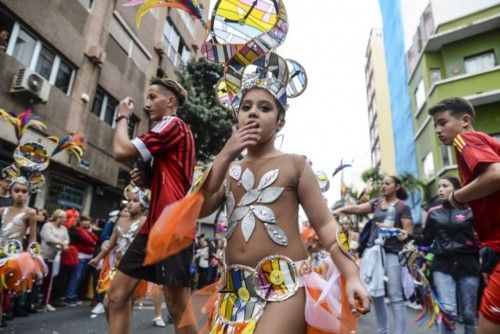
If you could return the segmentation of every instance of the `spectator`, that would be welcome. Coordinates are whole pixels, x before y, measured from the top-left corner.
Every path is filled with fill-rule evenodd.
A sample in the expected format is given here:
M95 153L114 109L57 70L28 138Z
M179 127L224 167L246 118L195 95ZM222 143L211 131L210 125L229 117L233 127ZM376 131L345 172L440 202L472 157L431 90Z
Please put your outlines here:
M8 44L9 36L10 34L8 30L6 29L1 29L0 32L0 51L5 52L7 48Z
M41 230L41 239L42 255L49 269L48 274L44 277L42 287L43 296L44 296L43 302L47 311L55 311L55 308L52 304L51 288L50 286L53 279L53 268L54 260L58 251L67 250L70 241L68 232L64 224L66 220L66 214L64 210L59 209L54 211L50 221L44 224ZM61 283L57 279L57 274L56 277L52 283L52 285L57 285Z
M198 288L201 288L207 284L208 273L209 263L209 248L207 240L204 238L199 239L199 247L196 251L195 257L197 260L199 277L198 284Z
M92 232L90 216L81 216L77 225L70 230L71 245L77 246L79 262L72 270L66 294L66 301L69 306L73 307L78 305L77 299L79 287L85 272L88 262L93 256L98 239L97 235Z

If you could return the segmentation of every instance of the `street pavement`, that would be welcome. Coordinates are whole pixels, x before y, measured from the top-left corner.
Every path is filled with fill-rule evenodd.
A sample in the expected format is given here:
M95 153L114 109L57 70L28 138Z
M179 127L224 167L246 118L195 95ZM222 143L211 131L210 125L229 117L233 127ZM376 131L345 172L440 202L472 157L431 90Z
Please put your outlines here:
M7 327L0 329L0 333L33 334L37 333L52 334L83 334L106 333L107 328L105 319L102 314L95 318L90 318L90 314L91 306L84 304L74 308L67 307L58 309L54 312L48 312L38 313L25 318L16 318L12 321L9 321ZM158 328L152 326L153 311L151 305L135 306L134 317L131 332L133 334L155 333L174 334L174 330L172 324L167 324L167 328ZM369 315L363 316L359 322L358 329L359 334L376 334L376 322L372 311ZM434 328L430 330L418 330L413 321L419 312L408 308L407 334L426 333L435 334L439 333ZM457 333L463 333L463 326L458 326ZM163 310L164 319L166 319L167 312ZM392 326L392 318L390 323Z

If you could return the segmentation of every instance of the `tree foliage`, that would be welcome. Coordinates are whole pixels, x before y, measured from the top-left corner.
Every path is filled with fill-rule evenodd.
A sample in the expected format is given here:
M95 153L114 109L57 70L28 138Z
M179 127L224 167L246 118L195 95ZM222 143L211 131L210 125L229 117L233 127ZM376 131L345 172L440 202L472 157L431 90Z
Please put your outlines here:
M231 128L233 123L231 114L219 105L215 96L215 86L222 75L222 67L218 65L210 63L203 59L196 61L192 61L182 67L178 74L179 81L184 86L188 93L188 98L185 104L178 109L178 114L190 127L195 138L196 148L196 156L198 161L204 163L208 163L222 148L226 141L231 136Z

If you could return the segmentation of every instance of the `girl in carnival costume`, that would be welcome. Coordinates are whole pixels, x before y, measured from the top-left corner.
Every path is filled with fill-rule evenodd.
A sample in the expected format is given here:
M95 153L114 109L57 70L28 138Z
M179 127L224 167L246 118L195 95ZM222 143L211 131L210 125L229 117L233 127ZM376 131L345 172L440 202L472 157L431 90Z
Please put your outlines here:
M128 202L126 209L128 215L121 215L116 224L113 230L110 240L103 244L101 252L91 260L89 261L89 265L96 267L102 259L103 260L97 289L100 294L107 291L114 276L116 268L121 259L141 228L146 219L145 211L149 208L150 198L150 191L131 185L125 187L124 195ZM150 285L146 282L142 281L135 291L133 300L129 301L132 308L134 304L134 301L143 297L147 292L151 294L155 302L155 317L152 324L159 327L167 326L161 316L161 297L162 293L159 286L155 285ZM104 303L104 308L108 317L108 300L105 296Z
M226 201L230 219L226 236L228 240L225 254L226 268L223 276L225 280L217 302L211 332L216 333L238 333L244 330L250 333L306 333L304 310L306 295L303 285L304 277L311 272L308 256L301 242L298 224L298 206L302 205L324 248L328 251L346 280L347 297L352 311L363 313L368 312L369 300L367 293L359 279L357 266L344 252L337 238L339 229L324 201L315 176L305 157L281 152L274 148L275 136L285 124L285 104L279 100L272 86L279 89L279 81L271 77L260 75L245 82L240 97L241 101L235 110L237 117L237 126L229 140L213 162L212 167L202 188L205 198L201 216L208 215ZM248 152L242 160L234 161L245 148ZM270 73L262 66L261 73ZM359 297L359 304L354 299Z
M102 265L97 289L99 293L107 291L114 276L116 268L121 259L146 220L145 212L149 206L149 191L132 185L125 187L124 194L127 201L127 211L129 215L121 216L117 221L113 230L110 240L103 243L102 249L99 254L89 261L89 265L96 267L101 260L104 259ZM136 288L135 297L142 297L145 292L145 283ZM105 296L104 305L107 315L109 301ZM130 305L133 306L133 300Z
M224 77L217 85L216 93L220 103L232 112L238 122L233 133L204 176L196 182L193 193L172 207L164 210L148 240L146 262L157 261L180 248L189 246L195 232L186 227L188 221L180 218L180 212L186 217L197 216L200 204L202 217L209 215L226 202L229 220L226 235L227 243L222 281L209 325L211 333L304 333L308 330L306 322L306 286L311 274L310 260L302 243L298 223L298 209L301 204L322 245L330 254L343 277L336 276L328 285L315 290L339 297L318 299L308 304L311 308L320 305L328 310L328 317L307 320L315 325L308 332L348 333L354 329L352 313L367 313L369 308L369 297L360 280L357 266L352 259L342 235L324 200L315 175L304 156L282 153L273 145L277 134L285 124L286 98L299 96L306 87L306 75L300 64L291 60L285 60L272 51L283 42L288 31L287 14L282 0L266 0L249 2L245 0L219 0L214 9L208 41L201 46L201 51L207 60L225 64ZM235 161L245 150L246 154L242 160ZM341 282L345 282L345 290L340 287ZM185 319L186 325L192 319Z

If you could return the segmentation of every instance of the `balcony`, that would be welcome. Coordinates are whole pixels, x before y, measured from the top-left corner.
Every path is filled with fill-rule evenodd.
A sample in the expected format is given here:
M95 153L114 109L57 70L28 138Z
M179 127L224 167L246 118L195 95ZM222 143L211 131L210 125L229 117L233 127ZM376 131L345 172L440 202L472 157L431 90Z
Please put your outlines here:
M427 106L431 106L446 98L454 96L459 96L467 98L473 105L480 105L497 101L500 101L500 66L496 66L485 71L471 74L466 74L453 77L438 81L432 86L428 94L428 98L426 102Z

